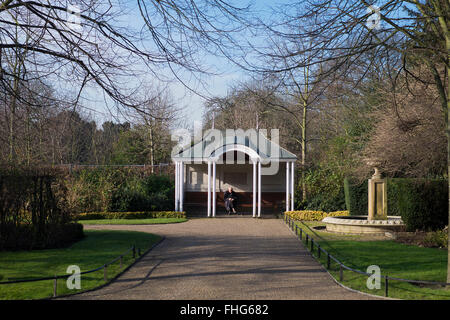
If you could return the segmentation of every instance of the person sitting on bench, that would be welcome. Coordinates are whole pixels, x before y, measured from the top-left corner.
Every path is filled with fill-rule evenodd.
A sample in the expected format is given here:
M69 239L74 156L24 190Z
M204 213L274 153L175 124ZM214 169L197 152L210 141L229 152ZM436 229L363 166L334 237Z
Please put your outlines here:
M237 202L237 196L232 187L229 187L227 191L225 192L224 197L225 206L228 214L229 215L232 210L234 214L237 211L235 210Z

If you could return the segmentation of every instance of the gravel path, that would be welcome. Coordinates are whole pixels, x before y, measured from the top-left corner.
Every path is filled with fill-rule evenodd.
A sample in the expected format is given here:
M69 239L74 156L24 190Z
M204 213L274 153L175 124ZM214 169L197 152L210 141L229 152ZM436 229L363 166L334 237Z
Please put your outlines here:
M89 229L133 230L163 235L167 238L136 264L111 284L98 290L70 297L72 299L292 299L369 299L370 297L347 290L339 286L334 282L321 265L316 262L286 226L281 219L223 218L214 219L193 219L184 223L160 225L110 225L84 226Z

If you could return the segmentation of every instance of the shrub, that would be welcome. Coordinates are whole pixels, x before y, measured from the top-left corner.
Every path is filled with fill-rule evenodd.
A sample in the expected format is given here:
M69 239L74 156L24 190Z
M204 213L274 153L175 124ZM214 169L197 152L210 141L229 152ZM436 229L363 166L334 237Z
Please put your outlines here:
M337 194L328 194L326 193L318 194L308 200L304 206L304 210L321 211L340 211L345 209L345 200L344 191L342 187Z
M361 183L355 182L348 178L344 178L344 189L346 209L349 211L350 215L368 215L368 185L367 180Z
M98 212L82 213L77 215L78 220L87 220L110 219L138 219L161 218L186 218L186 212L164 211L144 211L142 212Z
M301 180L297 186L295 200L296 198L295 208L298 210L325 211L330 211L345 210L345 201L344 192L342 184L342 178L340 174L328 168L324 168L319 166L319 167L308 170L305 174L305 184L307 192L307 197L306 201L302 201Z
M400 215L405 223L407 231L423 230L426 231L443 229L448 223L448 183L446 180L434 179L388 179L388 213L391 215Z
M429 247L448 248L448 232L447 228L444 229L431 232L428 233L423 240L423 242L424 246Z
M124 212L135 211L157 211L172 210L174 203L174 185L169 176L149 174L147 172L133 168L99 168L95 169L86 169L74 172L70 180L69 193L70 193L71 205L75 212L83 212L120 211Z
M296 220L311 221L321 221L326 217L344 216L348 216L350 212L346 211L337 211L326 213L328 212L320 211L305 210L301 211L289 211L285 212L285 216L286 215L292 219Z

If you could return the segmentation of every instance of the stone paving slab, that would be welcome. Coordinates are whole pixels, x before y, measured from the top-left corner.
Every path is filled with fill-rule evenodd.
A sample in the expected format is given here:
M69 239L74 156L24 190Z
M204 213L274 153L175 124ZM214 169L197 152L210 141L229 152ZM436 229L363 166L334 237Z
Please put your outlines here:
M88 225L85 229L131 230L159 234L167 238L111 284L98 290L70 297L70 299L190 299L194 300L215 299L280 299L284 300L297 299L370 299L372 297L350 291L337 285L322 266L311 256L307 250L280 219L260 219L246 218L234 219L191 219L184 223L160 225Z

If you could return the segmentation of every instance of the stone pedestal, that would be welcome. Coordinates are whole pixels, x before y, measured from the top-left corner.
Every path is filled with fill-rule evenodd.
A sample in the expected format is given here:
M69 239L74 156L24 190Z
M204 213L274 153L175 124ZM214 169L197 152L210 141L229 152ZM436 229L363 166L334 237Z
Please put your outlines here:
M386 179L382 179L381 177L375 175L370 179L368 181L368 220L387 220L387 196Z

